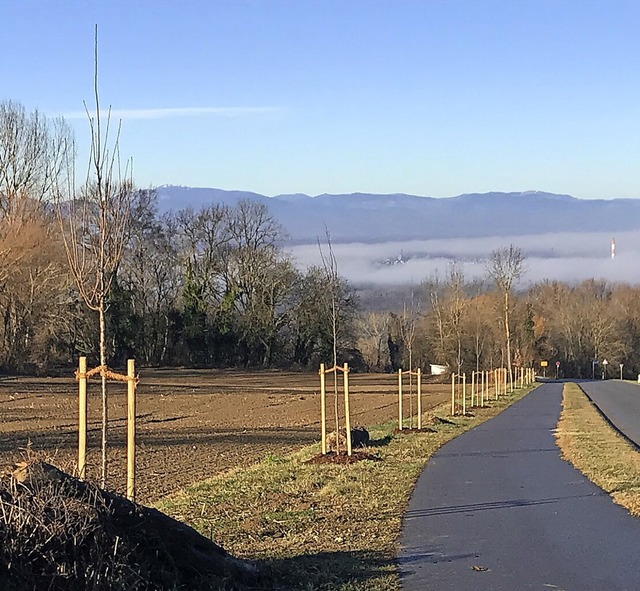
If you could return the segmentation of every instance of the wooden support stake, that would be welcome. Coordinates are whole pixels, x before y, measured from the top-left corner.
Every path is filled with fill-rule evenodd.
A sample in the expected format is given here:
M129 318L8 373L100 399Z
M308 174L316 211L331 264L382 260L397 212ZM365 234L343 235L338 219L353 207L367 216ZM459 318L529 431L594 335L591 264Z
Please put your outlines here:
M499 392L499 383L501 379L501 370L495 369L494 372L494 381L495 395L495 399L498 400Z
M403 399L402 388L403 384L402 383L403 378L402 377L402 369L398 369L398 397L399 419L399 427L398 425L399 430L403 430Z
M346 430L347 446L347 455L350 456L352 455L352 447L351 428L350 417L349 394L349 384L348 377L349 371L347 363L344 363L343 370L344 397L345 415Z
M471 379L471 405L472 409L475 405L474 403L475 395L475 380L476 372L472 370Z
M455 414L455 384L456 374L452 372L452 387L451 392L452 390L451 407L451 415L454 416Z
M129 359L127 362L127 375L128 379L127 384L128 388L127 397L127 461L127 498L131 501L135 501L135 447L136 425L136 393L135 370L135 360Z
M86 476L86 447L87 425L87 380L86 376L87 368L87 360L85 356L79 357L79 413L78 458L78 478L83 481Z
M402 408L402 369L399 369L398 372L398 430L402 432L402 415L404 414Z
M422 415L421 392L421 370L419 367L417 370L417 411L418 415L417 422L417 427L419 431L422 427Z
M326 400L325 377L325 364L321 362L319 371L320 379L321 409L321 431L322 451L322 455L327 455L327 444L326 421Z
M462 376L462 409L463 415L466 415L466 374L465 372Z
M491 373L488 369L486 372L486 388L485 401L488 405L490 398L490 387Z
M484 401L485 381L485 371L481 371L481 379L480 400L480 406L484 408Z
M491 371L484 371L482 377L484 381L484 387L482 390L482 407L484 407L484 401L489 399L489 385L491 382Z

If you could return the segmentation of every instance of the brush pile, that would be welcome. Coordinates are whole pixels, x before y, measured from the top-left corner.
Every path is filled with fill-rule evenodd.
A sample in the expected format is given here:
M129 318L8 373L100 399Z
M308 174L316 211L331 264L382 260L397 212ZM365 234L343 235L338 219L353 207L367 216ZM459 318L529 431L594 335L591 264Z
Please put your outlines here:
M253 564L232 557L222 548L184 524L172 519L156 510L144 507L72 477L47 463L23 463L14 473L4 475L0 481L0 589L8 591L47 590L57 591L80 590L175 591L181 589L198 590L224 588L239 588L257 575Z

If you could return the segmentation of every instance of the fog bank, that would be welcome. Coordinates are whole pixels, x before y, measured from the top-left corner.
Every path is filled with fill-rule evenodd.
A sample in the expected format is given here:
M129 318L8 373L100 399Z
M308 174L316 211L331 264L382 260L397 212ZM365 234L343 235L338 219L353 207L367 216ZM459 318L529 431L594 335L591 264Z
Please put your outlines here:
M333 247L340 273L353 283L370 283L384 285L416 284L436 274L444 278L454 261L463 270L467 279L486 277L488 260L492 251L512 244L522 249L526 256L523 284L535 282L546 279L573 283L592 278L618 282L640 283L640 231L620 232L615 236L616 256L612 261L610 254L611 235L604 233L558 233L543 235L503 236L482 238L397 241L374 244L354 243L333 243ZM318 244L295 245L289 248L298 266L304 268L322 264Z

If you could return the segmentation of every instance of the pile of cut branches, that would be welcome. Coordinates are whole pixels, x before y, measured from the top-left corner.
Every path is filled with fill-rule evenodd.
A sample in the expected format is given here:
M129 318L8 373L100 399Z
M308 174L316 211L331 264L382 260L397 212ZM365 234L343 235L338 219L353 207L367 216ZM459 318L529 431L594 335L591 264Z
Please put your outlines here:
M154 509L146 508L72 477L49 464L37 462L23 464L13 473L4 475L0 481L0 590L84 590L173 591L180 589L198 590L228 586L230 581L237 581L237 588L256 575L253 564L233 558L222 548L185 525Z

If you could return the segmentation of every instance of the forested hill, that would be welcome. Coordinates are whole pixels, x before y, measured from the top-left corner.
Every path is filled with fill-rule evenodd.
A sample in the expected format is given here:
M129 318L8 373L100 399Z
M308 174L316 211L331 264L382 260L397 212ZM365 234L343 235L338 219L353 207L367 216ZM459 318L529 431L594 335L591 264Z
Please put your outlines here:
M250 192L171 186L162 186L157 189L160 212L191 207L195 209L217 203L234 205L243 198L266 204L273 215L285 228L293 242L314 242L328 230L335 242L363 241L368 242L433 238L458 238L502 235L535 234L573 230L581 232L603 231L612 233L640 228L640 199L583 200L567 195L538 192L466 194L449 198L435 198L401 194L379 195L361 193L311 196L300 194L270 197Z

